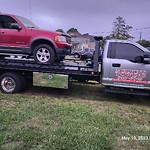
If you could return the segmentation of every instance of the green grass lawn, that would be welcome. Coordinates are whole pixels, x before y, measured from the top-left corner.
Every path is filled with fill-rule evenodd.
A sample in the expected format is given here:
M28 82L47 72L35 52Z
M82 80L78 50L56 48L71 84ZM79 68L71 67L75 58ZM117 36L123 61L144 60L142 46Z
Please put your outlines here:
M150 136L150 97L145 97L104 93L103 88L98 85L93 85L73 84L71 89L67 90L34 87L23 93L19 94L7 95L0 93L0 150L77 150L150 150L150 139L142 139L142 137ZM129 140L121 139L124 137L129 137Z

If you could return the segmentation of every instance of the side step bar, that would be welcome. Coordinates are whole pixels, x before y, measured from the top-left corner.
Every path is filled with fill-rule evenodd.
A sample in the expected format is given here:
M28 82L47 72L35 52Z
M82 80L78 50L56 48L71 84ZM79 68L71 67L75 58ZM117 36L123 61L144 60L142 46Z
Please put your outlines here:
M136 95L145 96L149 96L150 95L149 92L144 91L140 90L136 90L136 92L133 88L132 90L128 89L129 90L125 89L122 89L109 87L105 87L104 91L107 92L114 93L123 94Z

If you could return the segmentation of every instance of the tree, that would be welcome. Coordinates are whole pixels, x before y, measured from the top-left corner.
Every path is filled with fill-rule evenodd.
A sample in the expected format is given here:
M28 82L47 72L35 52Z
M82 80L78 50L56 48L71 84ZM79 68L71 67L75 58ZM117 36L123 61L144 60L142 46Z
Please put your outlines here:
M77 37L81 36L81 32L80 34L79 31L75 28L71 28L66 32L72 37Z
M112 39L112 37L110 36L106 36L104 37L103 37L102 41L100 43L101 48L104 49L104 44L106 40Z
M124 19L121 17L119 15L113 23L114 25L113 30L111 36L112 38L123 39L128 39L133 37L129 34L129 31L133 28L131 26L127 25L126 24L125 19Z
M70 32L78 32L78 30L77 29L72 27L73 28L70 28L67 32L67 33Z
M145 40L143 39L144 40L140 40L136 43L138 43L144 47L146 48L150 48L150 41Z
M62 30L62 29L57 29L56 32L66 33Z

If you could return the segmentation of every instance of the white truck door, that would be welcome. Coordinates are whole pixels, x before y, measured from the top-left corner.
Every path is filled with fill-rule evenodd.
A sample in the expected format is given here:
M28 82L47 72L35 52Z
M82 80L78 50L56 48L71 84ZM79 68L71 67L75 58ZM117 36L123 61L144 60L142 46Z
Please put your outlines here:
M112 44L114 48L110 51L112 51L108 57L110 57L110 64L109 81L109 85L115 86L118 87L136 88L141 89L150 89L150 64L143 63L139 58L144 58L140 56L143 56L145 52L143 50L136 46L130 43L113 42L110 44Z

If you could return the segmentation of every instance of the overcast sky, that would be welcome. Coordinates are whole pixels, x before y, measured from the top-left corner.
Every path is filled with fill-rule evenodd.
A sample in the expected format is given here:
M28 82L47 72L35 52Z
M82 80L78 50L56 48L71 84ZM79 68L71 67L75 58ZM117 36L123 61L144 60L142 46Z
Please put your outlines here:
M0 12L5 13L9 13L18 15L23 16L31 20L39 27L44 29L55 30L61 27L65 31L72 27L76 28L82 33L88 33L98 35L100 34L103 35L111 34L106 32L112 31L114 21L116 17L121 16L125 19L127 24L133 27L132 34L138 39L140 36L140 32L142 32L142 38L150 39L150 28L146 29L139 29L140 28L150 27L150 0L0 0ZM140 30L134 30L138 29Z

